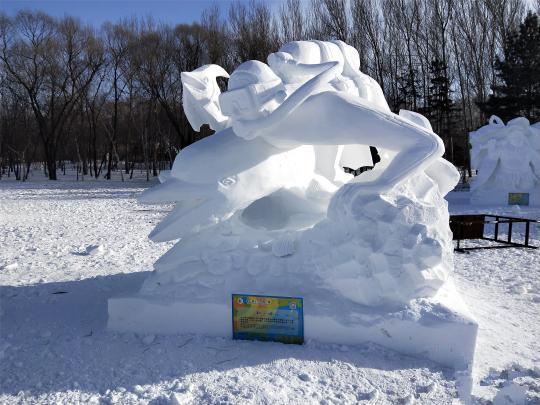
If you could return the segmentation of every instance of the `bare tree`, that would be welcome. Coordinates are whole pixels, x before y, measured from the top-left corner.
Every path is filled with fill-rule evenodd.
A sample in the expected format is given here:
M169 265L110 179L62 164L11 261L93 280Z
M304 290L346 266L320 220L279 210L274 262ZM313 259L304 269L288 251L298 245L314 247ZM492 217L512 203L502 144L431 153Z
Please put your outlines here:
M3 31L1 58L7 72L9 81L17 83L24 88L37 123L43 147L50 180L56 180L56 156L59 144L64 134L64 127L69 117L85 90L90 84L103 63L103 49L91 30L83 27L74 19L68 17L58 21L42 13L20 12L7 30Z
M129 23L125 21L117 24L106 23L103 27L104 36L107 58L108 72L109 80L111 84L112 106L110 116L110 122L106 122L105 127L109 142L109 157L113 157L118 162L120 161L117 144L119 136L119 111L120 101L123 96L127 84L124 75L123 65L128 56L130 42L132 41L132 33L129 29ZM112 159L109 158L106 176L107 180L111 178L112 164ZM121 177L123 182L123 174Z
M281 4L279 12L281 27L281 42L284 43L308 39L306 18L302 8L302 4L300 0L288 0L282 4Z
M349 42L350 33L348 21L347 4L347 0L313 0L313 17L316 22L314 26L314 30L313 34L319 34L316 36L323 36L319 39L329 39L331 38Z
M243 3L237 2L232 3L229 9L229 20L231 36L235 58L235 63L237 64L247 60L257 60L265 62L268 54L277 50L280 46L278 31L274 18L268 4L260 1L251 0L248 6Z
M150 30L142 32L132 50L132 55L137 79L146 96L151 100L156 100L165 111L166 115L178 136L182 140L182 130L179 119L179 112L181 97L181 86L180 75L176 68L174 39L175 33L171 27L162 26L157 30Z
M234 62L231 56L232 46L230 42L230 36L227 24L222 18L221 11L217 4L216 4L204 10L201 16L201 31L203 43L200 49L205 53L204 58L208 63L217 64L229 71L233 66Z
M382 11L377 0L352 0L351 4L352 16L352 31L355 33L353 37L353 44L360 50L361 60L361 67L366 73L371 74L383 87L385 74L384 59L385 42L384 33L384 27Z

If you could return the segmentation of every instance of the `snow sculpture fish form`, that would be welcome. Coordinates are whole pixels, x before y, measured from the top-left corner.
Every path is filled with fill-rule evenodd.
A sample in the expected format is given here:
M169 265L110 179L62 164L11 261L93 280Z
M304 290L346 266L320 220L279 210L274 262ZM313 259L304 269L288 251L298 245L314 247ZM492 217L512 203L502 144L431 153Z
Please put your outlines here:
M357 182L365 193L384 193L410 177L423 171L436 182L443 195L453 188L459 176L455 168L442 158L444 146L440 138L433 132L428 120L419 114L404 109L397 115L392 113L377 82L361 72L358 51L341 41L297 41L285 45L277 52L268 56L268 65L258 61L245 61L231 74L226 92L221 93L215 77L228 77L227 72L217 65L206 65L191 72L182 73L184 95L183 102L187 117L196 131L205 123L218 132L184 149L178 154L169 177L164 183L143 193L141 202L178 202L176 208L149 236L156 241L177 239L227 219L252 203L279 190L287 190L306 201L306 211L324 213L333 194L346 182ZM382 161L373 170L355 178L343 171L345 157L369 151L369 145L377 147L381 152Z

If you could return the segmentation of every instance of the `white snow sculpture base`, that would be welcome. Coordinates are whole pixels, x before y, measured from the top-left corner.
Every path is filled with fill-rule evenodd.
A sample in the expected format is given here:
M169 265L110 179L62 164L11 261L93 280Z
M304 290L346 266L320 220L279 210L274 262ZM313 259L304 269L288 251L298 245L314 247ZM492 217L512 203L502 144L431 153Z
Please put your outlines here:
M315 313L312 303L316 301L318 305L325 305L320 296L314 297L304 296L304 327L306 339L313 339L323 342L353 345L369 341L410 355L424 357L457 370L470 370L473 360L478 326L458 294L452 281L447 281L433 298L414 300L407 306L396 311L378 312L365 306L357 305L350 314L349 322L343 323L333 318ZM228 337L232 337L231 302L231 294L244 292L233 290L222 290L217 303L188 302L151 296L140 295L132 297L110 299L108 308L109 314L108 326L110 330L125 332L174 334L179 333L190 333ZM258 291L254 293L274 294L274 291Z
M473 359L477 327L452 283L453 251L446 202L434 181L424 173L384 194L366 192L361 183L351 182L339 189L332 197L324 219L314 210L310 216L298 218L293 208L300 206L298 201L285 192L265 198L224 222L181 241L155 263L155 271L145 282L136 297L109 299L109 329L145 333L195 333L220 336L232 336L231 297L233 293L300 297L304 298L305 338L331 343L354 344L371 341L404 353L422 356L456 369L468 369Z

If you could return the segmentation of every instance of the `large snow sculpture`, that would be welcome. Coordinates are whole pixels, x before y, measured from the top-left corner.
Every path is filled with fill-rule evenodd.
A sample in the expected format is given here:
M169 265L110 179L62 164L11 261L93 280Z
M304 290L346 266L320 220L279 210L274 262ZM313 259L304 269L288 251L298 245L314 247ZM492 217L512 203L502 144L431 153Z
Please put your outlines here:
M540 205L540 128L530 125L528 120L522 117L511 120L505 125L500 118L492 115L488 125L482 127L476 131L470 133L471 155L471 165L478 173L471 185L471 202L479 204L505 205L509 203L509 194L529 194L529 205Z
M141 202L174 202L177 206L149 235L154 241L181 240L155 264L155 271L145 282L138 296L109 301L111 329L163 332L197 332L221 335L230 335L230 299L232 292L305 297L305 336L334 342L353 343L369 340L413 354L423 353L437 361L463 369L471 363L477 329L455 291L451 280L453 248L445 196L456 184L459 176L455 168L442 158L443 144L423 115L403 110L398 115L391 113L378 83L360 71L358 51L342 42L303 41L290 43L268 57L268 65L257 61L244 62L230 75L227 92L220 93L214 78L228 74L213 64L182 75L186 115L195 129L206 122L219 132L181 150L165 183L144 192ZM345 172L343 167L373 166L368 146L377 146L382 160L371 170L356 177Z

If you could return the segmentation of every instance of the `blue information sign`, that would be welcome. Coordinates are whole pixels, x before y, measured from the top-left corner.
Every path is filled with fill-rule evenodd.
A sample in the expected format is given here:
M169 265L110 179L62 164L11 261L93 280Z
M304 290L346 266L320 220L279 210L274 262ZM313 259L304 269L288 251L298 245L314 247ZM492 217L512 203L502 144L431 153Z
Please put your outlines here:
M232 294L233 326L233 339L240 339L274 341L288 343L302 344L304 340L303 313L303 299L294 297L284 297L238 294Z
M510 205L514 205L529 206L529 193L509 193L508 196L508 204Z

